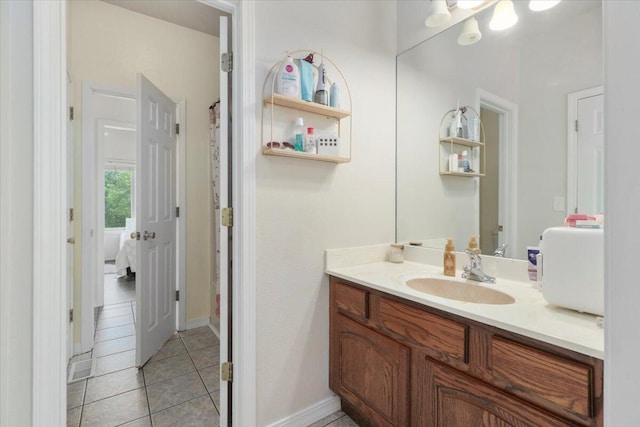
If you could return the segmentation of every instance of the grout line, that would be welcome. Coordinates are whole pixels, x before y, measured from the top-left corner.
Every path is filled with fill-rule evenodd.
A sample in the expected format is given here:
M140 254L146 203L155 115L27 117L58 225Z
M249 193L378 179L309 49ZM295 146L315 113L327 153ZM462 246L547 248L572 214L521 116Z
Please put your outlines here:
M151 426L153 426L153 420L151 414L150 404L149 400L147 384L146 380L146 376L143 367L138 370L142 371L143 381L148 410L148 415Z
M137 390L147 387L141 386L130 390L128 390L104 397L91 402L85 403L86 404L82 405L83 409L85 406L92 405L94 404L108 399L114 397Z

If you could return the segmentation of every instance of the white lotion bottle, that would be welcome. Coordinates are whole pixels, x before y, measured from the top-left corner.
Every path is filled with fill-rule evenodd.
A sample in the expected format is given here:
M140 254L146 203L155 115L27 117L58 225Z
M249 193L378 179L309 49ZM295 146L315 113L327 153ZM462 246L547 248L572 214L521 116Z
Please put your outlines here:
M293 61L292 57L288 56L286 61L281 66L276 77L276 93L287 96L296 98L300 98L300 75L298 66Z
M330 88L330 106L335 108L339 108L340 107L339 98L339 88L336 82L333 82Z

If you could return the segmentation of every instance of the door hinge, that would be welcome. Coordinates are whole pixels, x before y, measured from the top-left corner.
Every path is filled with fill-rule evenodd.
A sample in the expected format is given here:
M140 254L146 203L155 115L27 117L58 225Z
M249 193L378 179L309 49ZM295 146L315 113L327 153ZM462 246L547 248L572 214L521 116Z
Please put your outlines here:
M141 235L140 232L135 232L135 240L140 240ZM133 235L132 238L134 238ZM133 232L132 234L134 234Z
M69 312L69 323L73 322L73 309L70 309Z
M221 364L221 380L223 381L232 382L233 380L233 363L228 361Z
M229 207L222 209L222 215L221 222L222 226L228 227L232 227L233 225L233 208Z
M176 218L180 217L180 207L176 207L176 209L175 214Z
M175 127L175 131L176 135L179 135L180 133L180 124L178 123L176 123Z
M227 53L223 53L221 56L221 68L223 72L231 72L233 69L233 55L232 51Z
M179 301L180 299L180 291L178 290L176 290L176 301Z
M75 107L71 106L69 108L69 120L72 121L74 120L74 108Z
M579 129L579 125L578 120L575 120L575 130L577 133Z
M74 210L75 209L71 208L69 210L69 222L72 222L74 219Z

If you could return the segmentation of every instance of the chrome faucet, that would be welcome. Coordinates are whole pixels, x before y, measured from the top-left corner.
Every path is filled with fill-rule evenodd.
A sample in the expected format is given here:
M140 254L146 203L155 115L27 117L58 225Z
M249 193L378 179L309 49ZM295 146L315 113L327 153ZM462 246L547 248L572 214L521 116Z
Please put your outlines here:
M503 244L498 246L494 252L494 254L493 255L497 257L505 257L506 253L506 249L508 246L507 242Z
M482 264L480 255L477 254L469 250L465 250L465 253L469 256L469 260L470 264L463 267L462 278L482 282L495 284L496 278L488 275L483 272Z

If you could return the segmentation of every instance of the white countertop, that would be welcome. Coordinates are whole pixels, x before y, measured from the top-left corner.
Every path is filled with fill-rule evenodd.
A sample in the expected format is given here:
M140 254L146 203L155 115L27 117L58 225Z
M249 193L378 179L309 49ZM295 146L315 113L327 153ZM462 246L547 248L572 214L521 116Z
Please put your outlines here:
M348 266L342 266L328 263L326 273L355 283L469 319L601 359L604 360L604 329L597 325L595 316L553 306L547 303L539 291L526 282L497 278L496 284L485 284L473 281L468 281L479 286L485 286L508 294L515 299L515 303L504 305L481 304L458 301L434 296L414 290L403 283L407 280L418 277L430 277L452 279L443 275L442 268L427 264L406 261L398 264L378 260L374 262ZM457 271L455 280L466 281L460 278L461 271Z

